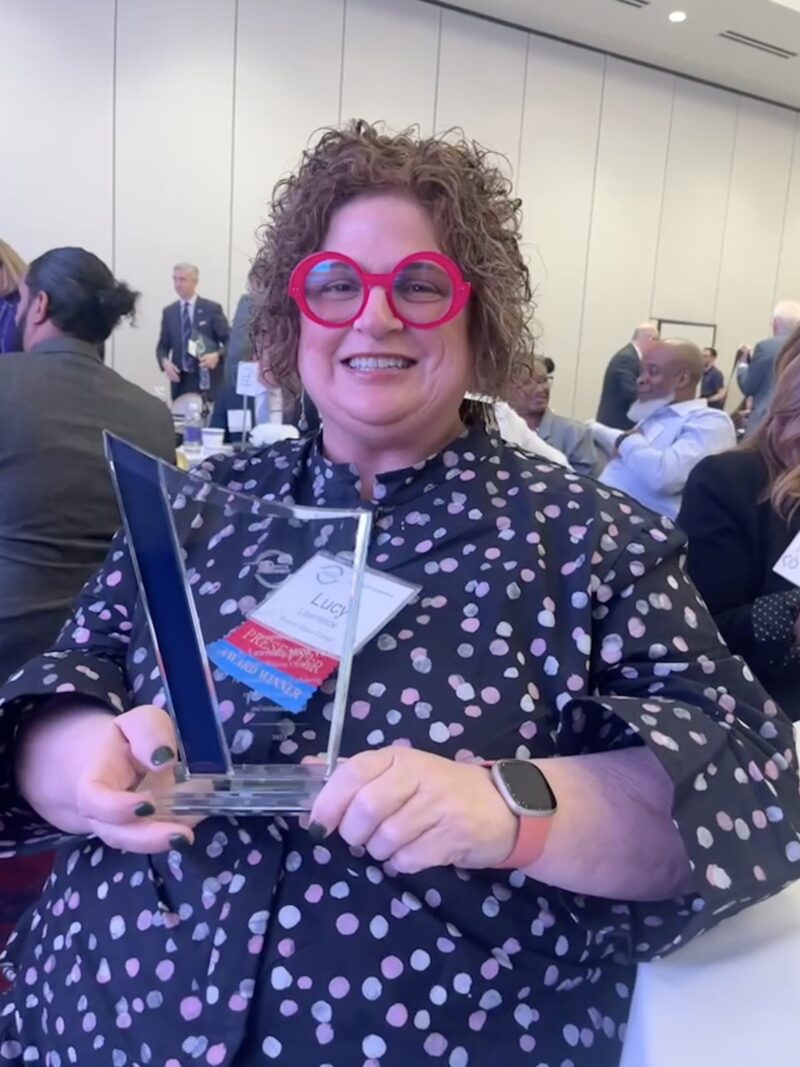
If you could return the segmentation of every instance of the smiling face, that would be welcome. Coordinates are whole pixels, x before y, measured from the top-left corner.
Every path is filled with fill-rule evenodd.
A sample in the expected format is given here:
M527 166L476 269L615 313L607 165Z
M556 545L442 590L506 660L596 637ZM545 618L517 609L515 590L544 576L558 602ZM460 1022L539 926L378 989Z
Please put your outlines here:
M350 326L330 328L301 317L297 367L304 386L323 416L325 452L336 462L356 461L362 452L393 454L398 464L409 464L424 459L457 435L461 428L459 408L472 379L473 359L469 344L467 309L442 326L422 330L406 325L392 313L384 289L373 288L359 317ZM389 273L403 257L422 251L441 251L430 217L418 203L397 193L358 197L336 210L320 250L346 254L369 273ZM376 469L390 469L379 461Z

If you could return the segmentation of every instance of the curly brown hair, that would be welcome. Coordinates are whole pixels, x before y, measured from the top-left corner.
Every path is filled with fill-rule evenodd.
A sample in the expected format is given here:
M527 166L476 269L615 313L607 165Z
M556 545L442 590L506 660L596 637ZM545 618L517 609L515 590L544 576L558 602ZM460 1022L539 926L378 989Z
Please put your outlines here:
M529 274L521 253L521 200L512 196L511 182L489 159L490 152L453 130L441 137L418 138L414 127L392 136L359 119L340 129L326 128L315 145L304 152L297 173L278 182L273 192L271 218L259 231L260 246L249 276L253 300L252 341L266 377L295 397L302 390L297 371L299 311L287 293L290 274L299 261L320 248L335 210L359 195L399 191L413 197L430 213L441 248L456 262L473 289L469 307L469 337L475 357L474 390L496 397L509 397L528 376L534 351L532 294Z

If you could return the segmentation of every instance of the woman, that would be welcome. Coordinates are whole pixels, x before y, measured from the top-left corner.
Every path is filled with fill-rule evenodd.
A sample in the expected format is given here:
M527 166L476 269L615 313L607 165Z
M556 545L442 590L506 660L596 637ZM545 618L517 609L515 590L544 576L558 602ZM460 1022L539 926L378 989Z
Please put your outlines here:
M555 363L537 356L533 364L533 371L530 382L520 390L515 403L516 409L525 420L529 428L545 442L565 455L569 466L579 474L590 476L598 474L598 458L591 430L587 425L553 413L549 407Z
M0 239L0 354L17 351L15 318L19 299L19 284L26 271L26 264L8 243Z
M800 328L785 345L776 366L777 382L768 414L756 433L740 449L705 458L692 472L685 491L678 523L689 536L687 567L730 649L746 659L764 686L792 719L800 720L800 588L773 570L800 530L800 358Z
M51 1049L51 1063L264 1064L462 1065L552 1063L608 1067L618 1063L637 960L667 951L790 879L800 817L789 724L724 647L678 565L681 538L627 498L532 458L463 416L465 392L508 397L524 373L506 354L529 350L530 283L520 252L520 207L504 178L475 145L385 136L362 123L324 134L293 176L279 184L252 274L256 351L284 390L306 389L322 413L323 434L203 467L210 481L304 504L366 507L374 514L370 565L421 589L355 658L342 762L315 801L308 827L292 818L210 819L194 827L156 815L149 790L133 791L144 773L169 774L176 745L124 542L120 538L50 656L31 663L5 687L2 725L23 721L13 744L2 811L4 839L20 846L69 834L97 837L65 844L42 903L9 950L18 979L0 1014L0 1064ZM204 628L255 594L248 547L198 530L186 565L209 576L196 593ZM217 688L238 759L259 760L247 706L233 681L217 671ZM290 759L316 756L325 696L316 696ZM515 784L485 763L510 756ZM737 836L718 831L721 819L744 828Z

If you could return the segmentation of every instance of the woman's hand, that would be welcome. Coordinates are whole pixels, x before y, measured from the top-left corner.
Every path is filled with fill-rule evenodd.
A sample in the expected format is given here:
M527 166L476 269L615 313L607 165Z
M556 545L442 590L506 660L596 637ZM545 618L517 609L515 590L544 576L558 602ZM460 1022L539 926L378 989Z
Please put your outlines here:
M311 813L310 833L338 832L349 845L363 846L376 861L389 861L398 872L411 874L433 867L452 865L467 868L488 868L502 863L515 847L519 822L493 785L489 770L478 765L461 763L399 745L362 753L341 763L318 796Z
M200 820L156 815L153 790L168 791L173 782L173 770L177 751L174 727L168 713L154 706L141 706L116 716L96 705L79 707L73 702L69 705L55 703L51 712L36 720L20 739L16 769L17 783L24 798L47 822L70 833L95 835L113 848L140 853L152 853L189 846L194 838L190 827Z

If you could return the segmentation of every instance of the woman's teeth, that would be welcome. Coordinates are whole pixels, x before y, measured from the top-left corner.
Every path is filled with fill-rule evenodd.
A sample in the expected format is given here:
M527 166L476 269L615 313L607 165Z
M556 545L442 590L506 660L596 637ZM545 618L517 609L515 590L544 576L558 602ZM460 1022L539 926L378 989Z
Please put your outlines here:
M390 369L404 369L412 365L412 361L399 357L354 357L345 361L348 366L352 369L363 371Z

